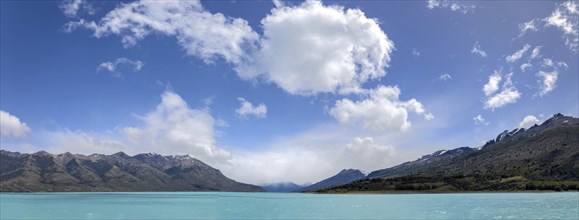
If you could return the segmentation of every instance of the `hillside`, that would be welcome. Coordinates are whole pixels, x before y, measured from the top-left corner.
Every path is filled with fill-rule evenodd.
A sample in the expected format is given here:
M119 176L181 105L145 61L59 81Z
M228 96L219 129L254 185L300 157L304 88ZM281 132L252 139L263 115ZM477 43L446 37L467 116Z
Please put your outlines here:
M89 156L67 153L55 155L42 151L31 154L24 154L0 150L0 191L9 192L34 192L57 191L241 191L245 192L264 191L261 187L240 183L226 177L218 170L198 160L187 155L179 156L163 156L156 154L140 154L132 157L121 152L111 155L94 154Z
M426 163L421 163L420 160L409 162L387 169L372 172L367 179L325 190L322 192L379 191L405 190L450 191L507 190L579 190L579 119L557 114L542 124L533 126L527 130L521 129L516 129L510 132L503 132L479 150L468 150L456 156L443 158Z
M362 179L366 177L360 170L352 169L344 169L337 174L333 176L311 185L298 190L298 191L303 192L309 192L316 191L322 189L341 185L353 182Z

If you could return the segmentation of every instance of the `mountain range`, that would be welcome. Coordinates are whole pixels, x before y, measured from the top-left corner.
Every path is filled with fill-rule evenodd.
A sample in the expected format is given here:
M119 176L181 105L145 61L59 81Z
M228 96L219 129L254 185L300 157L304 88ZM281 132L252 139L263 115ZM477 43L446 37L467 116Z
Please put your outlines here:
M257 192L264 191L262 187L237 182L226 177L218 170L198 160L187 155L175 156L163 156L156 154L139 154L132 157L122 152L111 155L93 154L88 156L68 153L55 155L42 151L31 154L24 154L0 150L0 191L20 192L73 191L226 191Z
M343 185L321 189L317 192L387 191L401 190L456 191L509 190L574 190L579 189L579 119L559 114L555 115L540 125L534 125L527 130L523 128L518 128L511 131L504 131L481 147L477 148L462 147L451 150L441 150L412 161L388 168L374 171L364 178Z
M356 169L345 169L333 176L306 187L290 183L271 184L261 187L237 182L226 177L218 170L188 155L166 156L150 153L131 156L121 152L112 155L94 154L88 156L68 153L55 155L42 151L31 154L25 154L0 150L0 191L21 192L54 191L224 191L261 192L266 190L272 192L321 192L390 191L406 190L419 191L472 191L505 190L579 190L579 119L559 114L555 115L540 125L534 125L528 129L518 128L510 131L505 130L479 148L461 147L450 150L440 150L411 161L395 166L371 172L367 175Z

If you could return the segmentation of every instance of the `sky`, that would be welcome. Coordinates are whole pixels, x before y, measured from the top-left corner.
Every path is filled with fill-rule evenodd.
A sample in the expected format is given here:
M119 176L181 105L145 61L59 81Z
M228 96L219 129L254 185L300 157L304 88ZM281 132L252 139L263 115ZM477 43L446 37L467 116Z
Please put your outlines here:
M227 176L239 181L255 184L283 182L314 183L347 168L355 168L368 172L396 165L442 149L451 149L464 146L479 147L502 131L539 124L556 113L577 117L579 113L579 27L579 1L463 1L441 0L417 1L290 1L277 0L219 1L105 1L65 0L61 1L1 1L0 62L0 147L5 150L30 153L42 150L52 153L111 154L122 151L130 155L152 152L164 155L189 154L220 170Z

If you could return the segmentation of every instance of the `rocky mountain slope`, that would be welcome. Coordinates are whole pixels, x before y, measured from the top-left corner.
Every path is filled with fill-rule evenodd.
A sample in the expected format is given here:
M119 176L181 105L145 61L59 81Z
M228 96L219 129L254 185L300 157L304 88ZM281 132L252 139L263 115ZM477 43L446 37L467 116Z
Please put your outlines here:
M333 176L311 185L298 190L298 191L303 192L309 192L316 191L322 189L341 185L353 182L362 179L366 177L360 170L354 169L344 169L337 174Z
M579 189L579 119L557 114L540 125L535 125L527 130L521 129L503 132L478 150L470 148L457 148L451 157L439 157L447 153L437 152L415 161L409 162L390 168L372 172L367 179L326 190L332 192L367 191L412 190L447 191L494 190L575 190Z
M23 192L54 191L241 191L245 192L264 191L261 187L237 182L226 177L218 170L198 160L187 155L179 156L163 156L156 154L140 154L132 157L122 152L111 155L94 154L89 156L67 153L55 155L42 151L31 154L24 154L0 150L0 191Z
M414 161L406 162L402 164L389 168L374 171L370 173L367 177L368 179L377 178L386 178L391 177L404 176L412 174L426 171L431 168L433 164L442 163L451 159L477 150L478 149L467 147L461 147L456 149L448 150L440 150L435 152L431 154L425 155Z

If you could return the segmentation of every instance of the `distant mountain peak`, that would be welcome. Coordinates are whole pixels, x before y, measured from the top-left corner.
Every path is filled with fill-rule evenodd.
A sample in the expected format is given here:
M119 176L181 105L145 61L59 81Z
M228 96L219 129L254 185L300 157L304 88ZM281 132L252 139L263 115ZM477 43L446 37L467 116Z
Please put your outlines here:
M300 189L300 191L315 191L321 189L345 184L353 182L362 179L366 177L366 175L359 170L357 169L344 169L335 175L316 183L304 188Z

